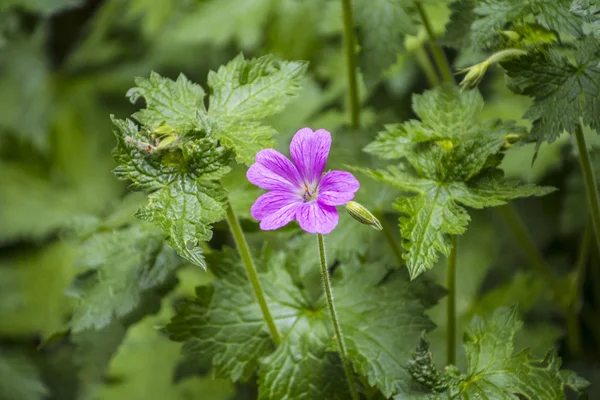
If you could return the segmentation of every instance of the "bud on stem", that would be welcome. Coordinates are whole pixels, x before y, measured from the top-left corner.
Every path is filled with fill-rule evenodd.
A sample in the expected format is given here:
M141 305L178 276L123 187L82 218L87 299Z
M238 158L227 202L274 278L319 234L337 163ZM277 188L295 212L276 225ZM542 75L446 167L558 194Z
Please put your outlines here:
M367 208L356 202L350 200L345 206L347 211L349 215L362 224L367 225L377 230L382 230L382 226L380 222Z

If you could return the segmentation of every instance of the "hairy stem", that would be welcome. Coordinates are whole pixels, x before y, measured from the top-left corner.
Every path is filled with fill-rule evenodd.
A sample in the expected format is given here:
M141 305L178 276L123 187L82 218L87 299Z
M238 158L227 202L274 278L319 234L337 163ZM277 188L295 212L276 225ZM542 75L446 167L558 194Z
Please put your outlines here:
M448 292L447 299L447 330L446 334L447 344L447 365L456 365L456 292L456 272L458 248L458 240L456 235L452 235L452 247L449 257L448 255L447 276L447 288Z
M419 64L426 77L430 87L435 87L439 85L440 81L435 69L431 61L429 56L426 51L423 47L419 47L416 52L416 57Z
M269 309L262 286L245 237L238 220L232 208L230 202L227 205L227 221L229 225L239 252L246 270L255 295L257 299L264 318L266 322L272 338L276 345L281 344L281 337Z
M335 307L332 288L329 276L329 272L327 267L326 254L323 235L319 234L317 235L319 251L322 279L327 302L335 333L335 338L337 342L341 360L343 364L351 395L353 400L359 400L358 393L354 381L353 371L347 356L347 352L341 327Z
M432 52L433 58L442 77L444 82L455 83L452 73L450 65L441 47L437 44L435 34L432 25L420 0L415 0L415 5L422 21L428 36L428 38Z
M579 124L575 131L575 137L579 155L579 158L583 174L588 199L588 203L591 215L598 251L600 252L600 201L593 170L581 124Z
M347 69L348 91L351 119L351 124L353 128L358 128L360 125L360 107L358 93L358 88L356 76L356 60L354 34L354 26L351 0L342 0L344 35Z

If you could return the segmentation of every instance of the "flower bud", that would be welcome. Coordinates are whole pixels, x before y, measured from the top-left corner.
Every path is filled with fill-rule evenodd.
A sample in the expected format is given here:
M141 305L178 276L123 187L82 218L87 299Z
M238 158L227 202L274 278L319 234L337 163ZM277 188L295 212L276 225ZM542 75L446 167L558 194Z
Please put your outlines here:
M490 64L486 61L462 70L459 72L467 72L460 84L462 88L470 89L476 87L483 78Z
M377 230L382 230L382 226L378 219L365 207L358 203L353 201L349 201L345 206L347 211L349 215L362 224L367 225Z

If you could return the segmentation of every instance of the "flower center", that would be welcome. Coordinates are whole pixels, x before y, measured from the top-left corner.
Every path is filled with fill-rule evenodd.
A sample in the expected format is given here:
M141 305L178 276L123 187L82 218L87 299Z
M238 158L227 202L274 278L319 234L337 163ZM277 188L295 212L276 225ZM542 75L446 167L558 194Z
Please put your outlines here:
M317 185L310 185L304 184L302 195L303 198L305 202L316 200L317 196Z

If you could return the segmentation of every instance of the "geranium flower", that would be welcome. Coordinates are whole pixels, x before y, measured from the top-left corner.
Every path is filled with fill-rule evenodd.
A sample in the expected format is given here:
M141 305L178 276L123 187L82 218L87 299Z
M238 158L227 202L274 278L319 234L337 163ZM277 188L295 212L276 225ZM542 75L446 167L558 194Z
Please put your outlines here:
M265 230L274 230L284 226L293 220L297 220L301 228L309 233L328 234L337 226L339 218L338 212L335 206L343 205L352 200L360 185L356 178L349 172L333 170L323 175L331 144L331 136L328 131L321 129L313 132L310 128L302 128L294 136L290 145L290 152L293 163L281 153L273 149L265 149L257 153L254 163L247 172L247 179L256 186L269 191L258 198L251 208L251 216L260 221L260 229Z

